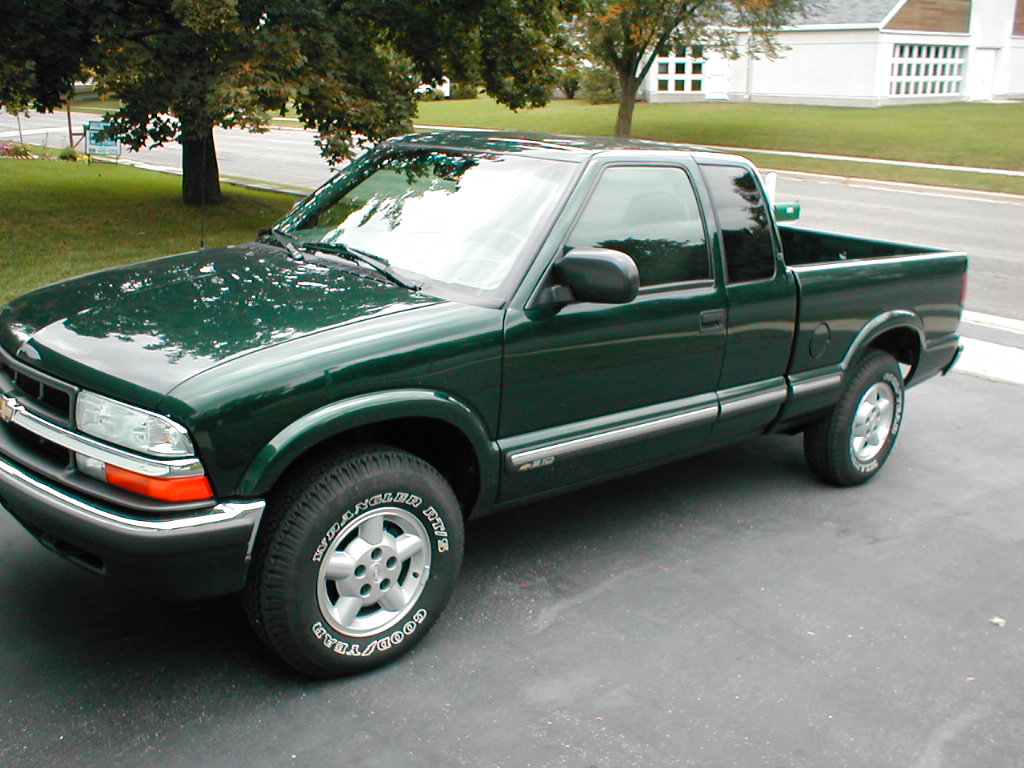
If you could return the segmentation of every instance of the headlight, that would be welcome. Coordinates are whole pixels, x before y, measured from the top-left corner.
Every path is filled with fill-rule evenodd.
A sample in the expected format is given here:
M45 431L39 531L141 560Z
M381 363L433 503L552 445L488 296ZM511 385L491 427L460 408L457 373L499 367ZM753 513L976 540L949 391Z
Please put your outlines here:
M76 423L80 431L122 447L141 453L163 458L175 458L190 457L194 455L194 448L185 428L168 418L92 393L83 391L77 396Z

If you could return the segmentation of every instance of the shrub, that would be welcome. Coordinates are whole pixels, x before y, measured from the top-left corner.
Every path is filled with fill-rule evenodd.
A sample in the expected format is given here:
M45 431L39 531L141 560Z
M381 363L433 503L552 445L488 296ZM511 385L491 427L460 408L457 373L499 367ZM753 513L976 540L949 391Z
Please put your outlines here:
M619 85L618 76L610 70L602 68L594 67L586 69L583 73L581 80L583 92L592 104L613 103L619 101Z
M445 99L444 91L438 87L418 89L415 93L415 99L422 101L437 101Z
M475 84L461 83L452 83L450 90L450 99L474 99L478 97L479 89Z
M71 145L61 150L58 156L61 160L76 162L79 157L79 153Z
M558 86L567 99L573 99L579 91L581 87L581 73L578 67L573 65L561 69L558 74Z
M26 158L31 157L32 153L28 145L21 143L0 142L0 156L22 158Z

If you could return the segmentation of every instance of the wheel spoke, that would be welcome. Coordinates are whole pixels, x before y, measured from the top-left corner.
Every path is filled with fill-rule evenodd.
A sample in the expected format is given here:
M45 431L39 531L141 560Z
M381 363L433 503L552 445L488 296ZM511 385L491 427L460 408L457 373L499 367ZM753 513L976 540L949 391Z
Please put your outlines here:
M351 596L341 596L333 605L331 611L332 615L337 626L343 627L347 627L355 618L362 606L362 601L360 598Z
M352 575L356 565L351 556L342 551L336 551L330 557L326 565L324 572L325 578L332 580L339 580L347 578Z
M403 562L422 550L424 545L424 540L415 535L408 533L404 533L396 539L396 549L399 560Z
M384 535L384 518L380 515L374 515L361 524L359 528L359 536L368 543L374 545L381 543Z
M407 601L407 597L402 587L396 583L389 589L381 594L379 600L380 607L390 611L399 611L406 607Z

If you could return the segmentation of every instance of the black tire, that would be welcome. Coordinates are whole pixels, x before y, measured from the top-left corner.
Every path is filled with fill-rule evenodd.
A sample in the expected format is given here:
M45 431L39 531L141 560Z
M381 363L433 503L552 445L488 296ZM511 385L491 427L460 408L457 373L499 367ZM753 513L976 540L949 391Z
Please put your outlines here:
M412 454L382 446L368 446L324 459L291 480L272 500L258 538L243 599L252 627L263 642L296 670L315 677L331 677L368 670L397 658L421 640L439 616L452 593L461 563L464 537L461 510L451 488L434 468Z
M842 396L827 416L808 426L804 434L805 459L812 472L825 482L839 486L851 486L865 482L877 473L891 452L899 433L904 408L904 384L898 364L891 354L878 350L870 350L860 361L852 372Z

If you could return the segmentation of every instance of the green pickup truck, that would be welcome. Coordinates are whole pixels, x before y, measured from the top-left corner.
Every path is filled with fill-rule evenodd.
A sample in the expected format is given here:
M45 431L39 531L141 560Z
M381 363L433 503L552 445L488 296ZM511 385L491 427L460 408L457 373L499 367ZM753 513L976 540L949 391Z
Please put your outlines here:
M461 564L464 518L672 461L761 433L802 433L809 468L824 481L843 486L867 481L885 462L899 433L906 386L948 371L956 360L967 263L965 254L778 226L774 211L756 169L742 157L668 144L455 131L412 135L384 142L293 208L253 243L187 253L87 275L33 291L0 311L0 503L47 548L91 570L137 588L180 600L240 592L255 632L275 653L304 674L327 676L367 669L396 657L422 638L446 604Z

